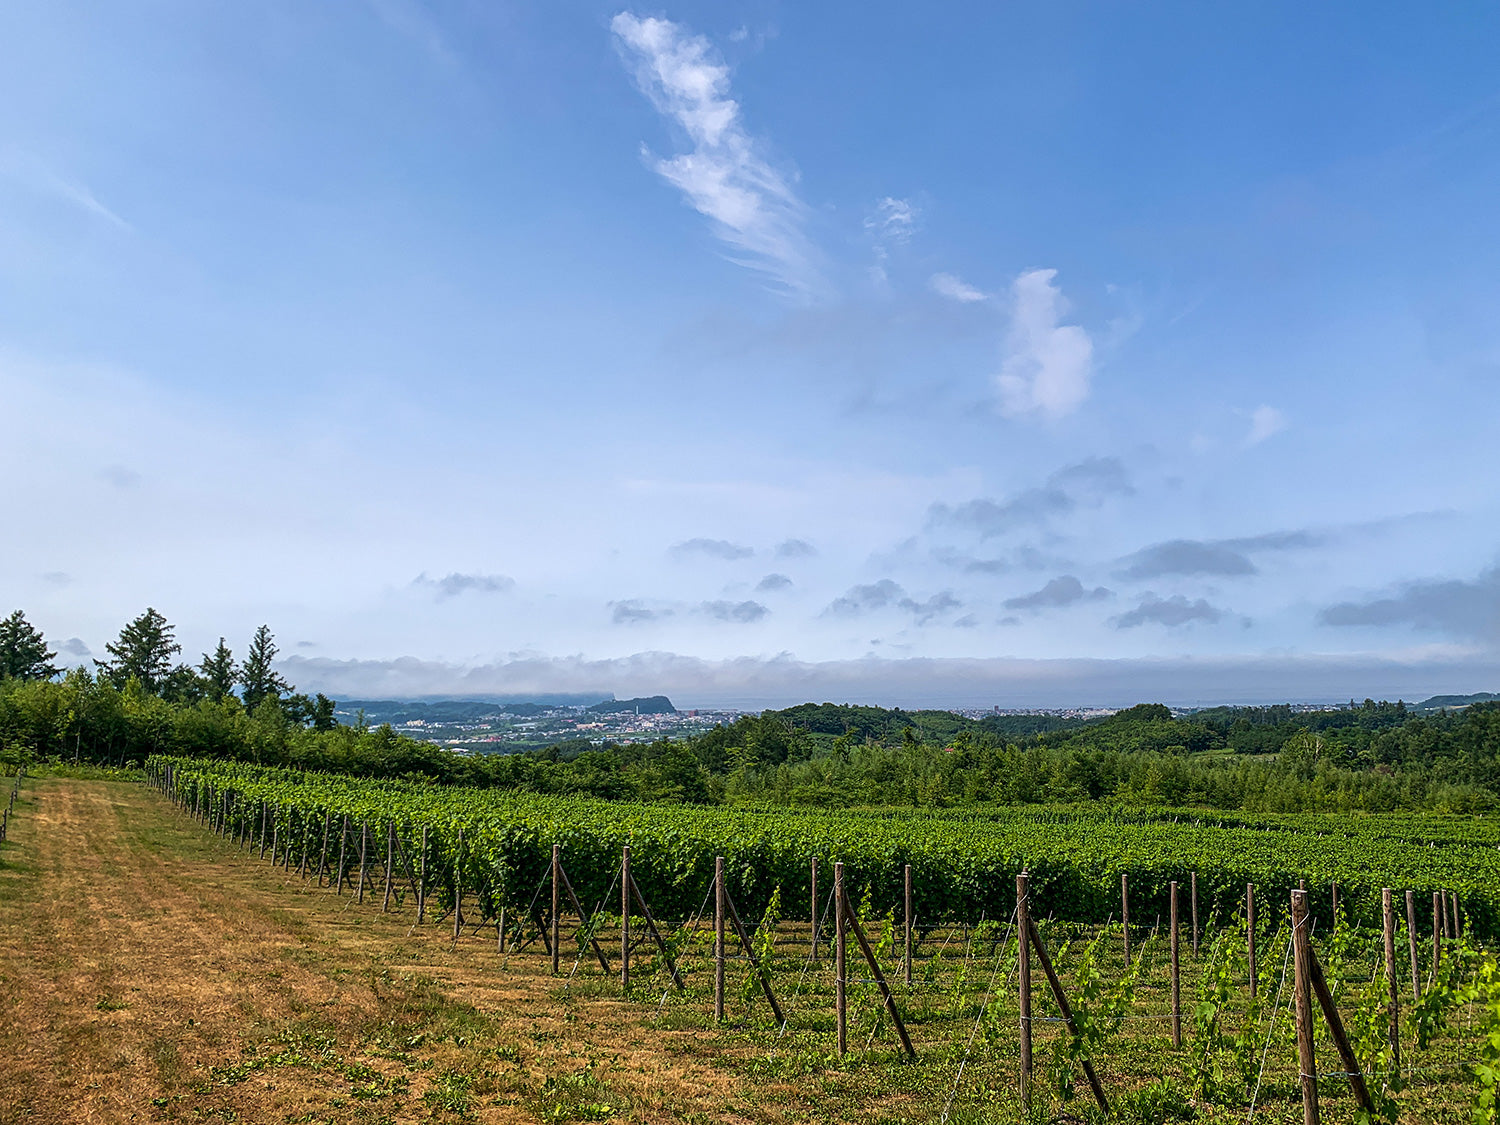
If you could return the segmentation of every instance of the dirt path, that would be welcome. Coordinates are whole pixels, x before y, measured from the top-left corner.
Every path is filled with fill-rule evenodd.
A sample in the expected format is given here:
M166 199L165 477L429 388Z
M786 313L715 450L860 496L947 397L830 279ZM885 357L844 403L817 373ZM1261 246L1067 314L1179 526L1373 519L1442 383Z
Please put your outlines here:
M751 1098L693 1032L644 1027L641 1005L564 989L529 960L515 959L504 969L480 939L466 939L455 951L434 926L412 933L410 917L387 916L282 873L181 816L153 791L124 783L44 779L29 782L0 865L0 1123L179 1120L272 1121L562 1120L612 1116L622 1120L777 1120L788 1107L784 1098Z

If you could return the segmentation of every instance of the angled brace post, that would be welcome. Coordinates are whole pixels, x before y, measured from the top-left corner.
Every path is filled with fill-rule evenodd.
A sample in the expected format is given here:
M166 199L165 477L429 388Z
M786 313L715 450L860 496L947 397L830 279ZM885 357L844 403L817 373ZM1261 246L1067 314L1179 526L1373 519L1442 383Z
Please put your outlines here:
M902 1045L909 1057L916 1058L916 1053L900 1015L893 996L858 920L857 916L850 906L845 891L843 901L845 915L859 946L865 957L884 1000L885 1005L891 1016Z

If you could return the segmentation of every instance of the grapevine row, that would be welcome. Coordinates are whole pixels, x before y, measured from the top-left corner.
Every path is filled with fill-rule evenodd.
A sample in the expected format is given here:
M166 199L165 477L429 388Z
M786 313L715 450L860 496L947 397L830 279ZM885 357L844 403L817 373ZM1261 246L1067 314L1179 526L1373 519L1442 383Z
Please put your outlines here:
M1382 885L1457 893L1473 928L1493 934L1500 923L1500 831L1491 823L1441 818L1345 818L1335 830L1321 818L1196 818L1191 814L1117 814L1068 810L900 811L757 809L632 804L307 773L216 761L152 758L146 766L155 784L236 835L249 834L263 815L296 864L321 845L324 824L365 826L383 850L388 838L428 871L439 899L456 883L475 891L485 913L527 897L547 873L553 844L560 845L577 892L588 903L605 896L624 844L632 845L637 882L664 917L685 918L698 908L713 877L715 855L723 855L735 901L758 913L778 887L785 904L808 903L810 860L844 863L852 894L883 914L898 904L903 866L910 864L923 925L1007 917L1015 907L1015 875L1028 867L1034 896L1059 918L1091 923L1118 917L1120 875L1129 876L1133 915L1144 921L1166 910L1168 886L1195 873L1206 914L1231 915L1251 882L1270 903L1285 903L1298 884L1337 885L1343 909L1353 917L1377 917Z

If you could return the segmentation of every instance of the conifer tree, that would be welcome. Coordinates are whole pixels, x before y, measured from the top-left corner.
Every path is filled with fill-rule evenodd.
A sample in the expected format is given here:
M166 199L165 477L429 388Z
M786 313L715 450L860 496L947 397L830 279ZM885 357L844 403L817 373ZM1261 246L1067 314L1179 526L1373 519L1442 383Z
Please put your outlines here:
M268 626L263 624L257 630L252 639L248 653L240 670L241 696L246 709L253 713L265 698L274 698L279 702L282 695L291 690L288 682L273 671L272 665L278 650Z
M0 678L33 679L49 679L58 674L59 668L51 662L56 654L48 649L42 633L27 621L22 611L17 610L0 622Z
M220 637L216 648L212 654L205 654L199 668L205 684L208 697L215 701L222 701L231 695L240 678L240 669L223 637Z
M174 638L174 629L160 612L149 606L146 611L123 628L117 641L105 645L112 660L96 662L101 672L121 688L131 679L137 680L145 690L158 695L172 670L172 658L182 650Z

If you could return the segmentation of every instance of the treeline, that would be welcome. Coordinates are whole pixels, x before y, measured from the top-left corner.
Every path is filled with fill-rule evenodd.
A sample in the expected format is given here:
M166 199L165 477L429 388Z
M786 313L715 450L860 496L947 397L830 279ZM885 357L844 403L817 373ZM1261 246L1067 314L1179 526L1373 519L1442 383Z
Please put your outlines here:
M0 621L0 763L45 760L113 766L141 763L152 753L194 753L268 763L300 762L315 768L358 770L407 753L426 755L436 749L384 731L345 727L335 723L334 701L321 694L301 694L272 668L278 650L269 628L262 625L251 638L244 660L237 660L224 639L195 666L181 661L174 628L152 607L124 626L118 638L105 646L109 658L63 674L44 636L18 611Z
M0 622L0 762L34 759L125 765L156 753L204 756L373 776L632 800L837 807L1109 802L1129 806L1187 806L1259 812L1394 810L1477 812L1500 805L1500 702L1415 716L1401 703L1374 702L1321 712L1295 712L1289 707L1217 708L1177 717L1162 704L1145 704L1092 721L1044 716L994 716L976 721L948 713L813 703L746 717L691 738L619 745L573 741L519 754L455 754L383 727L336 724L332 699L300 694L270 669L277 648L267 627L257 630L241 663L223 642L194 667L180 662L171 627L150 609L107 646L109 660L61 676L44 639L18 613Z
M1279 744L1276 755L1234 754L1212 719L1174 718L1166 707L1150 703L1067 730L1007 738L974 725L951 738L932 742L907 725L896 738L859 737L854 726L838 736L797 724L802 708L743 718L692 739L626 746L564 744L531 754L489 759L482 766L492 783L537 791L651 799L837 807L855 805L956 806L978 804L1110 802L1138 806L1174 805L1261 812L1417 810L1470 813L1494 808L1500 799L1500 704L1407 718L1397 727L1342 722L1320 730L1299 728Z

